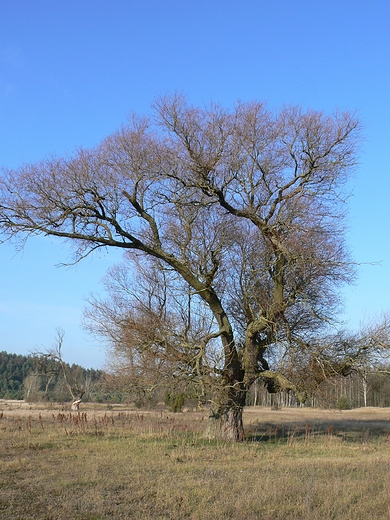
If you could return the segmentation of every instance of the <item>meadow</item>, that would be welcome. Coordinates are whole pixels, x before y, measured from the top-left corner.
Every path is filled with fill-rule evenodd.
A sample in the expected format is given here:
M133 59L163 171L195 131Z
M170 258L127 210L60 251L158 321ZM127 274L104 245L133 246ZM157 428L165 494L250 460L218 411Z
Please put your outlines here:
M247 408L245 413L246 441L237 445L206 438L208 410L175 414L162 409L158 411L132 410L123 406L83 405L80 412L72 412L59 405L31 405L0 400L0 519L63 519L200 519L280 520L299 519L390 519L390 409L370 408L340 411L304 408L274 410L258 407Z

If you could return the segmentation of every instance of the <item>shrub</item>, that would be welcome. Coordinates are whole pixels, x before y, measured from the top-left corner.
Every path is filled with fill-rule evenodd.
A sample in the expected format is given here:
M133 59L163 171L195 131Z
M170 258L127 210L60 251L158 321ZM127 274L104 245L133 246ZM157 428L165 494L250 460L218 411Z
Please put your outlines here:
M181 412L182 408L183 407L185 398L183 392L177 393L167 390L164 395L164 401L165 405L169 407L172 412L176 413Z
M340 396L337 402L337 408L340 410L346 410L350 409L350 404L348 399L345 395L341 395L343 396Z

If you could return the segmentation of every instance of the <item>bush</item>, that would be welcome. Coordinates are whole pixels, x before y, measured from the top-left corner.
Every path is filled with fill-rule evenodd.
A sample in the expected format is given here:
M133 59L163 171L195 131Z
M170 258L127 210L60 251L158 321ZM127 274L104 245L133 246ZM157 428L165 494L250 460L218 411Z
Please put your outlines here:
M348 399L346 396L342 395L343 396L340 396L337 402L337 408L340 410L349 410L350 408L350 404Z
M164 402L166 406L169 406L170 410L175 413L181 412L182 408L183 407L185 398L183 393L182 392L178 393L177 394L171 391L167 390L164 395Z

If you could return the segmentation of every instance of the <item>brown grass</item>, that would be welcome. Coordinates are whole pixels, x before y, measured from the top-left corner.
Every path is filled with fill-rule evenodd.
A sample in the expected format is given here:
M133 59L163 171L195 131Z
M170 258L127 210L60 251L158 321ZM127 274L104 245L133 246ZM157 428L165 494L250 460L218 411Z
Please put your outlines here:
M277 519L386 519L390 517L390 455L389 448L390 412L386 409L371 409L344 411L325 411L309 409L286 409L278 411L262 408L248 408L245 414L247 441L241 445L206 440L203 436L207 421L207 413L172 414L165 412L144 412L128 410L123 407L84 406L79 415L60 408L18 407L0 402L0 519L102 519L106 518L163 519Z

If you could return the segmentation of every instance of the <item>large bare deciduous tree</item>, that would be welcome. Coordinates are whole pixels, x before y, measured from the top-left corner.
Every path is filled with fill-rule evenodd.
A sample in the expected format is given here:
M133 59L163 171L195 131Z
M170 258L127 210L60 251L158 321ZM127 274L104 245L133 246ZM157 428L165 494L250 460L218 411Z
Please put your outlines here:
M345 183L356 162L361 125L353 114L338 112L333 115L291 107L275 113L260 103L239 103L230 111L217 106L196 109L181 96L158 99L151 119L136 117L93 150L80 150L71 158L56 158L2 172L0 188L0 225L5 237L25 240L29 235L40 234L69 239L75 247L76 261L100 247L119 247L144 271L137 290L133 277L127 289L123 280L137 270L114 273L113 286L130 292L126 301L118 297L113 309L95 299L93 312L98 333L106 333L142 376L151 368L158 373L185 374L212 396L214 417L220 426L220 434L227 439L243 439L242 413L248 389L261 376L270 390L283 387L299 391L288 377L287 360L311 357L314 362L322 357L310 347L338 313L338 288L353 279L353 269L344 240L345 222Z

